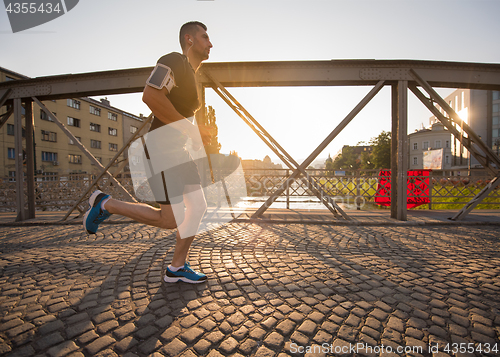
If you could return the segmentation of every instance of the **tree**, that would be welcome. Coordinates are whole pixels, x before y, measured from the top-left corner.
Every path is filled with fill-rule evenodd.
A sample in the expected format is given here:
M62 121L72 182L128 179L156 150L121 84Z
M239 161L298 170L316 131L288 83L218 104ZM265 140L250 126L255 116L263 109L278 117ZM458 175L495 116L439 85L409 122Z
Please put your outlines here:
M205 146L205 150L207 154L218 154L221 148L221 145L218 141L218 128L216 123L216 119L215 110L211 107L213 106L209 106L204 108L204 115L202 119L200 124L212 127L213 128L211 142Z
M363 152L361 155L361 169L366 170L374 169L375 166L373 162L372 163L371 153L367 152Z
M336 170L358 170L361 165L361 161L359 156L354 151L354 147L346 145L342 148L342 152L333 160L329 157L325 163L327 169L331 171Z
M372 145L373 149L371 154L369 160L373 165L373 168L378 169L391 169L391 132L382 131L377 137L371 139L370 144Z
M369 143L371 147L371 151L366 151L366 146L359 147L359 144L364 144L364 142L359 142L357 146L344 146L341 153L333 161L330 156L325 162L325 166L328 171L327 174L332 175L334 170L349 170L347 171L363 169L386 169L391 167L391 133L383 131L378 136L371 139ZM359 149L363 149L362 153Z

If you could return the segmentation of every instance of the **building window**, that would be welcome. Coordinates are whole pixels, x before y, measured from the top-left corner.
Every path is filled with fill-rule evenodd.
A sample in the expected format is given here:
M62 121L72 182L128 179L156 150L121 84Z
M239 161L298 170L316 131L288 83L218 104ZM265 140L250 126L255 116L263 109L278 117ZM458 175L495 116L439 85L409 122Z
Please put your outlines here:
M57 172L43 172L43 174L37 176L37 181L58 181L57 174Z
M91 123L90 124L90 131L100 132L101 130L101 126L99 124Z
M52 132L43 130L41 131L42 135L41 139L42 141L57 142L57 134L56 132Z
M429 142L428 141L424 141L422 145L422 150L428 150L429 146Z
M74 145L76 144L70 137L69 140L69 145ZM79 137L75 136L76 139L80 142L81 142L81 137Z
M13 148L8 148L8 159L15 159L15 149Z
M69 126L80 127L81 125L81 120L79 119L74 118L70 117L67 117L67 122Z
M495 100L499 100L500 98L500 91L493 91L492 95L492 99Z
M418 157L413 157L413 165L418 165Z
M441 148L441 140L436 140L435 143L435 148Z
M7 124L7 135L15 136L15 125L11 124ZM22 136L24 139L25 135L25 129L23 126L22 131Z
M445 148L450 148L450 142L451 141L447 140L445 142Z
M118 150L118 146L117 144L109 143L109 151L116 151Z
M137 132L138 128L134 126L130 126L130 133L134 134L135 133Z
M47 115L47 114L44 110L40 109L40 119L52 122L54 122L51 117ZM56 115L56 113L52 113L54 114L55 117Z
M58 160L58 156L57 153L51 152L46 152L42 151L42 156L41 154L42 161L44 161L53 162Z
M493 113L498 113L499 111L499 104L493 104Z
M109 127L108 130L108 134L113 136L117 136L117 129Z
M9 171L8 174L9 178L9 182L15 182L16 171Z
M79 110L81 106L81 102L77 100L73 99L67 99L67 104L68 106Z
M445 164L449 164L449 157L447 154L445 157Z
M92 140L90 140L91 148L101 149L101 141L97 140L90 139Z
M117 119L118 115L116 113L108 112L108 119L115 121L117 121Z
M418 143L413 143L413 150L418 150Z
M94 115L99 116L101 115L101 109L97 107L91 105L89 106L90 112L90 113Z
M82 162L82 155L78 155L70 154L68 155L69 163L77 164L81 164Z

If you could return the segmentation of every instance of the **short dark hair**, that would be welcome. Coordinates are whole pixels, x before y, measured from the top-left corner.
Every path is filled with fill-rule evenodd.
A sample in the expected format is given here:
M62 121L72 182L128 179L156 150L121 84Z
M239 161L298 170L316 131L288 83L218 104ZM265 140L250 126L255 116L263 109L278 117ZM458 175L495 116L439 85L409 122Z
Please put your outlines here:
M203 23L196 21L192 21L186 23L181 27L179 35L179 39L181 47L184 51L186 45L185 40L185 34L189 34L193 36L198 32L198 25L202 28L206 31L207 31L207 27Z

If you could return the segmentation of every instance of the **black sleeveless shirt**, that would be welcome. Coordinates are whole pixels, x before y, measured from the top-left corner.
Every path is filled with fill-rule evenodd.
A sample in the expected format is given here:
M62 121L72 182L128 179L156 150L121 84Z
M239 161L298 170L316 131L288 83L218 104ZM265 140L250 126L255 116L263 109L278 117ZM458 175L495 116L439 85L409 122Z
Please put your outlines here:
M201 104L198 97L195 75L195 72L185 55L175 52L173 52L160 58L157 62L169 67L173 72L175 83L175 87L173 87L167 97L179 113L185 117L192 117ZM155 117L153 120L150 131L154 130L166 124Z

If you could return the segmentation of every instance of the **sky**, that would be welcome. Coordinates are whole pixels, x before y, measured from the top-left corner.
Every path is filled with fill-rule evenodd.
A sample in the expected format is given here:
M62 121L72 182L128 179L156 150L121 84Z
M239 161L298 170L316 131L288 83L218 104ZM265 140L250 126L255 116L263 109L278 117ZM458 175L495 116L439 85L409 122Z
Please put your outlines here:
M218 62L359 59L401 59L493 63L500 63L500 49L497 38L500 31L500 0L251 0L80 0L76 7L63 16L39 26L17 33L12 32L5 10L0 9L0 66L27 76L34 77L153 66L159 57L173 51L180 51L177 32L183 23L194 20L206 23L213 46L209 61ZM297 162L305 159L369 91L372 87L294 87L264 88L227 88L233 95L285 149ZM277 164L281 162L272 152L210 88L206 90L206 103L215 109L222 153L237 152L243 159L262 159L268 154ZM343 146L366 142L391 128L390 89L385 87L319 156L323 161L328 155L335 156ZM107 96L112 105L135 114L149 115L150 111L141 100L141 94ZM430 112L409 92L409 133L429 123ZM444 97L454 89L438 89Z

